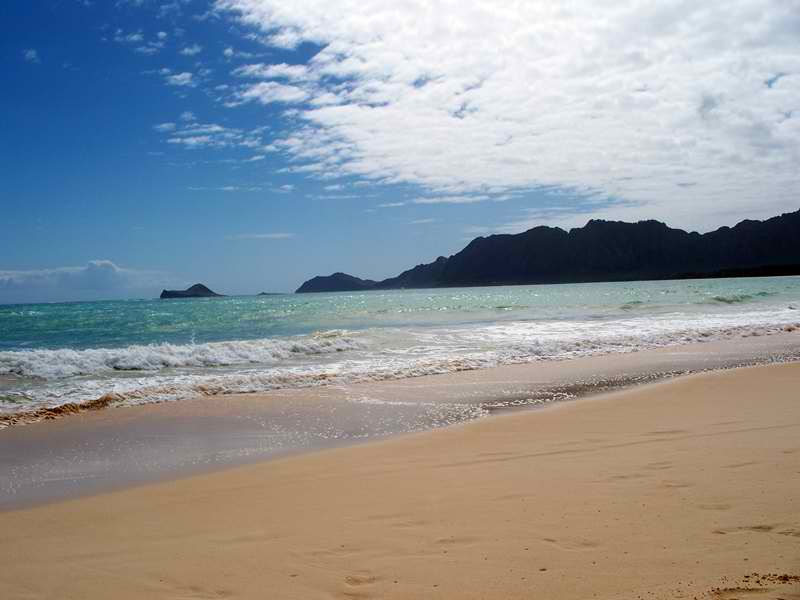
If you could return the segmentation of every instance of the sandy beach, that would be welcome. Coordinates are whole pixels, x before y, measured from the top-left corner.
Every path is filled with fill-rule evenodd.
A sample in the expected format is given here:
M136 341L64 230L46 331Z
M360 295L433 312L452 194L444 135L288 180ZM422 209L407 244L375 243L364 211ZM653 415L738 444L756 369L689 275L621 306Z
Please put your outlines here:
M51 0L3 3L3 116L0 259L0 600L800 600L800 0L698 2L386 2L251 0Z
M800 405L797 401L800 365L784 364L689 376L630 390L364 445L323 451L29 509L0 513L0 597L7 598L604 598L800 598Z

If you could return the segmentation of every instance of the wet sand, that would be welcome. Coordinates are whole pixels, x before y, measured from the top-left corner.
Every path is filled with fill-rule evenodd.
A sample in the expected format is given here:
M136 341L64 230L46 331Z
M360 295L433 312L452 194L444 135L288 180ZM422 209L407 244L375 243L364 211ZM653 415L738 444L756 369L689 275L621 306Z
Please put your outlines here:
M196 400L85 412L58 419L0 430L0 510L19 508L313 451L355 444L460 423L490 414L529 409L693 372L800 358L800 332L563 361L551 361L377 383L284 390L263 394L208 397Z
M688 376L622 391L363 445L318 452L24 510L0 513L0 598L297 598L500 598L723 598L800 599L800 364L781 364Z

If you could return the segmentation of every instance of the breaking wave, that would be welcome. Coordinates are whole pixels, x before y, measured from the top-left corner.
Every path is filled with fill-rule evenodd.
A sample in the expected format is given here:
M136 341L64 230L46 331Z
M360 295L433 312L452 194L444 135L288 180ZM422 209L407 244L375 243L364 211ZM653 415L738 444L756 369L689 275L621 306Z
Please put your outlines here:
M0 428L18 422L117 405L144 404L200 397L391 380L524 363L622 353L689 343L767 335L800 330L800 322L787 320L781 322L695 328L673 327L631 334L633 322L600 332L594 322L568 340L559 335L541 335L540 324L519 322L480 328L417 333L417 345L396 345L401 332L376 330L360 339L347 332L333 332L291 339L226 342L180 346L137 346L121 349L26 351L0 353L0 364L5 372L55 376L43 387L21 387L0 399ZM498 342L490 347L479 348L469 342L474 337ZM184 370L144 373L171 367L191 367ZM84 374L91 369L92 377L70 377L64 374ZM323 356L344 351L343 357ZM232 366L228 369L210 368Z
M157 371L170 368L202 368L254 364L271 364L297 357L340 352L361 348L362 344L353 336L340 331L327 331L308 336L300 336L291 338L217 342L198 344L172 344L134 345L122 348L27 350L0 352L0 375L53 379L84 375L95 375L119 371Z

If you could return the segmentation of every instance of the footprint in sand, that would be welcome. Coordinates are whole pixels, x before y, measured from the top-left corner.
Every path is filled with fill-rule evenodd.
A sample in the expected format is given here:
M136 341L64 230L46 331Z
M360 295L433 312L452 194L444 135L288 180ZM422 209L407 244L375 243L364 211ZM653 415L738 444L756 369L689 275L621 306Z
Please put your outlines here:
M586 539L579 539L575 538L571 539L565 539L543 538L543 541L562 550L571 551L581 551L590 550L598 547L600 544L594 541Z
M345 598L369 598L376 597L373 590L371 589L373 585L379 581L378 577L369 573L363 573L359 574L353 574L349 575L344 578L344 588L340 595Z
M749 462L733 463L735 464L724 465L724 468L735 469L741 468L749 466L754 466L760 464L758 461L747 461Z
M734 534L749 533L753 532L758 533L771 533L773 532L782 535L786 535L800 537L800 532L796 529L790 526L784 527L780 525L764 524L758 524L760 525L745 526L726 528L722 528L713 530L713 533L725 535L726 534ZM775 529L781 529L778 531Z
M377 577L373 575L349 575L345 577L345 583L350 586L355 587L359 587L373 584L377 581Z
M657 430L648 432L642 435L647 436L654 436L673 435L677 435L684 434L688 433L688 430L678 429L671 430Z
M781 529L780 531L776 531L775 533L786 536L796 537L800 538L800 528L793 528L789 528Z
M455 546L466 545L470 545L475 543L479 541L478 538L471 537L465 536L460 537L450 536L452 537L442 538L437 539L433 542L438 545Z
M673 489L679 489L692 487L694 484L687 482L675 481L671 481L667 480L660 483L658 487L662 488Z
M665 470L673 468L672 462L668 461L658 461L660 462L655 462L645 465L645 468L651 470Z

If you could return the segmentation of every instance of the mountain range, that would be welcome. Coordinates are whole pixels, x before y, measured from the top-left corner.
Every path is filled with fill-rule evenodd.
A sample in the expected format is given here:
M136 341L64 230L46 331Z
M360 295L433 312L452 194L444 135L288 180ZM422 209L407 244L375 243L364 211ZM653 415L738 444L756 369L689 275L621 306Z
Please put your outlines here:
M703 234L676 229L654 219L632 223L591 219L585 226L566 231L558 227L539 226L518 234L502 234L476 238L458 253L419 265L382 281L363 279L340 272L327 276L317 276L305 282L297 289L298 293L441 287L560 283L711 277L800 274L800 210L762 221L745 220L732 227L725 227Z

